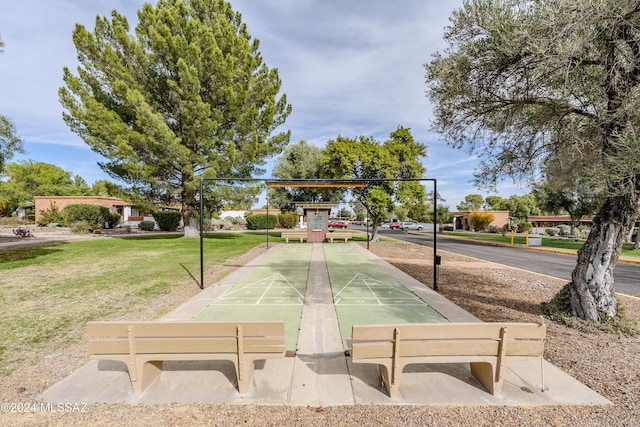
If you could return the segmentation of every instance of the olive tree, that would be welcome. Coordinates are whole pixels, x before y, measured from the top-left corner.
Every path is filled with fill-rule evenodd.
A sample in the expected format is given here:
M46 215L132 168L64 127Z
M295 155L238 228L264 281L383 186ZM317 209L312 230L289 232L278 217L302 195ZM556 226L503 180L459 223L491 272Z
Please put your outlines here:
M578 318L599 322L618 315L618 303L615 296L613 272L624 240L640 212L640 196L638 159L640 155L640 0L566 0L546 1L508 0L467 0L452 15L444 36L449 48L436 54L426 66L428 94L435 108L434 129L442 134L452 146L478 153L483 158L476 177L478 184L491 187L501 178L509 176L517 180L536 179L556 162L569 162L571 167L563 168L566 173L603 188L604 200L595 216L589 237L579 252L566 301L566 309Z

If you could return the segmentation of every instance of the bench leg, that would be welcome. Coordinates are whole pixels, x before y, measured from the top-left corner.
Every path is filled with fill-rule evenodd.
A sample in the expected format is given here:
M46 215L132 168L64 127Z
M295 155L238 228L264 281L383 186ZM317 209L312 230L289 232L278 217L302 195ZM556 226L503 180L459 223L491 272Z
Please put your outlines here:
M247 357L241 363L241 367L236 364L236 370L237 378L238 390L240 394L246 394L248 391L252 381L254 373L255 367L255 360Z
M502 377L497 382L496 379L495 368L493 364L488 362L470 362L471 372L474 376L492 395L496 395L500 393L502 385Z
M398 395L399 389L399 379L401 372L393 374L392 367L384 364L380 364L379 367L382 382L388 393L389 397L393 398Z
M132 385L135 393L138 394L142 393L162 372L162 361L148 361L139 359L136 362L137 375L134 381L132 378Z

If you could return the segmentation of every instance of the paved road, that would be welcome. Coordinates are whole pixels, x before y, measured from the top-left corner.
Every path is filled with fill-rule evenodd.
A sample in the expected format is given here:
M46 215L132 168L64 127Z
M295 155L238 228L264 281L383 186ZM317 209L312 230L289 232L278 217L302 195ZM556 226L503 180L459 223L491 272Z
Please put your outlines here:
M572 255L566 255L483 244L461 239L447 239L439 235L437 241L438 249L469 256L560 278L569 281L576 262L576 257ZM617 292L640 297L640 265L629 264L620 262L616 266L614 273L614 286ZM381 235L388 235L400 239L427 246L433 247L433 237L432 233L416 234L406 234L396 231L380 230Z

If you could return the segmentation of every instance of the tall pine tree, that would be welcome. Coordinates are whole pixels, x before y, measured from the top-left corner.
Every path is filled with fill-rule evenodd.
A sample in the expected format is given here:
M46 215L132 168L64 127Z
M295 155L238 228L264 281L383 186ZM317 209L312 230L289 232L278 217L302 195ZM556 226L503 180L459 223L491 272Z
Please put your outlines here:
M98 16L93 34L78 24L72 34L80 63L75 76L67 67L64 71L64 85L59 92L66 122L92 149L108 160L99 165L111 176L127 183L132 191L148 201L182 205L186 237L196 237L195 215L198 204L197 190L199 178L232 177L249 177L264 171L260 168L267 158L280 152L289 143L289 132L273 133L285 120L291 110L285 95L278 97L281 84L277 69L269 69L263 62L259 49L259 41L249 35L239 13L234 12L228 3L222 0L159 0L155 7L146 3L138 13L139 23L132 35L126 18L114 10L110 19Z

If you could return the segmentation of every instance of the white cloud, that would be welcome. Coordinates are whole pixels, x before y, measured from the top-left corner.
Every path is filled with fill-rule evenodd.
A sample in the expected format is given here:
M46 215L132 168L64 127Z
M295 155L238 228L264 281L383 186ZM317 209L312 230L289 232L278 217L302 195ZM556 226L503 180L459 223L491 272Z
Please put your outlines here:
M399 125L410 127L416 139L428 145L428 156L425 162L429 176L439 178L439 190L454 204L475 190L469 182L478 159L460 150L455 150L443 143L429 128L431 108L425 95L424 64L430 60L433 53L444 48L443 33L452 12L463 1L410 0L395 2L384 0L231 0L232 7L241 13L249 33L261 41L261 52L267 66L279 69L283 91L293 107L293 112L281 130L291 129L293 142L303 139L320 146L339 135L352 137L364 134L383 141ZM76 53L71 37L75 24L80 23L93 31L96 15L108 16L113 8L127 17L132 29L137 21L136 13L144 0L22 0L4 3L0 15L0 35L5 43L5 52L0 57L0 113L11 117L25 141L31 158L47 161L47 145L69 151L69 166L98 177L96 155L86 156L88 148L63 122L58 96L64 66L76 69ZM505 187L506 191L516 191L511 187Z

